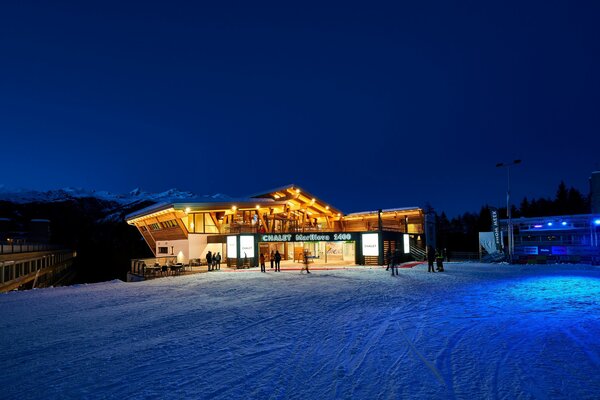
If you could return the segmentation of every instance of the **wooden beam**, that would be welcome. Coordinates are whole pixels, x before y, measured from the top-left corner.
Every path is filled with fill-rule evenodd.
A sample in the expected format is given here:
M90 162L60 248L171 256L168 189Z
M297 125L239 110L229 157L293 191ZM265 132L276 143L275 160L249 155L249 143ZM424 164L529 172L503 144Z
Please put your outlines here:
M184 233L186 238L188 238L188 233L189 233L187 228L180 218L176 218L176 221L179 227Z
M288 206L286 217L286 220L284 224L283 223L282 231L286 232L287 231L289 230L289 223L291 211L291 207Z
M275 222L274 213L275 209L274 208L270 208L270 211L269 215L271 218L271 223L270 228L267 224L268 232L271 233L274 231Z
M214 223L217 228L219 233L222 233L221 225L217 218L216 213L212 212L210 213L209 213L211 218L212 218Z
M150 236L154 243L153 249L147 241L146 241L149 246L150 247L151 247L152 252L156 257L156 240L152 234L150 228L147 223L147 220L143 220L142 222L143 222L146 228L148 235ZM144 236L143 234L142 236Z
M262 213L260 213L260 208L258 211L258 215L260 223L264 226L266 231L268 231L268 228L266 223L263 218Z
M304 209L304 212L302 214L302 220L301 224L302 232L304 232L306 216L306 209Z

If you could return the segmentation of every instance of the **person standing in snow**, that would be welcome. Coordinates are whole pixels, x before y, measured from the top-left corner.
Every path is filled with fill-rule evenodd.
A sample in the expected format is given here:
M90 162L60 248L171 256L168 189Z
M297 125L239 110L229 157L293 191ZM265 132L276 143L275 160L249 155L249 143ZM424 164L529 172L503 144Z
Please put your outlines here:
M391 258L390 264L392 272L392 276L397 275L398 275L398 266L400 259L400 255L398 250L397 248Z
M386 254L387 260L387 264L386 271L388 271L392 262L392 253L390 249L389 248Z
M266 272L265 267L265 257L263 253L261 253L260 256L260 264L261 272Z
M212 255L211 251L208 251L206 257L208 269L208 271L211 271L212 269Z
M275 270L276 272L280 272L280 266L281 256L278 250L275 253L274 257L275 263Z
M216 266L218 270L220 270L221 258L220 252L218 252L216 256Z
M274 252L275 251L271 250L270 257L270 266L272 270L274 267Z
M427 254L428 268L428 272L435 272L434 265L434 261L436 257L436 253L434 248L431 246L427 246Z
M437 270L438 272L442 272L444 271L443 264L443 260L444 258L442 253L439 249L437 252L436 250L436 260Z
M300 272L302 273L302 272L305 268L308 275L310 273L309 268L310 259L309 256L309 252L307 251L305 251L303 255L303 262L304 266L302 267Z

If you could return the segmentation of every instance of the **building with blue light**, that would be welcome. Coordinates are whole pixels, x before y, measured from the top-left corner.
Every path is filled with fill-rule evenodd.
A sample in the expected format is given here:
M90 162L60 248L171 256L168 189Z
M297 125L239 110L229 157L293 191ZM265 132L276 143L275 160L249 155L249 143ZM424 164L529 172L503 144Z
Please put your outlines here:
M594 214L600 214L600 171L596 171L591 174L589 179L590 189L590 202L591 212Z
M514 242L514 262L519 263L581 263L600 264L600 214L582 214L577 215L524 218L512 219ZM507 242L507 219L499 221L504 237L504 242Z

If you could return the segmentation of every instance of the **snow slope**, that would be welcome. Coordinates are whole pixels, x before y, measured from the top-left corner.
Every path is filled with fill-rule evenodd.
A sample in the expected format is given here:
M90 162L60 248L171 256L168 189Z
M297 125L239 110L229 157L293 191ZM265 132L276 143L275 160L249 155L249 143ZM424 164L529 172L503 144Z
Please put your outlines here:
M262 274L258 272L231 273L219 272L132 283L116 282L0 294L0 397L4 399L78 398L343 399L598 399L600 395L600 268L588 266L521 266L449 263L445 273L428 274L424 265L400 270L400 277L391 277L383 268L314 272L310 275L288 272Z

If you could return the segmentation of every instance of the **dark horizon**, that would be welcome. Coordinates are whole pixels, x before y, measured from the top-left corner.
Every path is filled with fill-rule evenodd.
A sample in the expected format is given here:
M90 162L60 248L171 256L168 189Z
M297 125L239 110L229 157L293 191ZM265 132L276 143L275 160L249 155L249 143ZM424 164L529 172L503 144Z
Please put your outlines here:
M137 187L153 193L173 188L202 195L220 193L237 197L293 182L347 212L429 204L451 217L488 206L506 206L507 170L495 164L521 158L523 163L510 169L511 199L553 197L561 180L586 195L590 173L600 169L600 80L599 3L552 3L542 2L454 5L444 2L412 3L334 4L213 4L145 2L143 6L125 2L38 4L26 1L2 6L0 45L4 59L0 67L0 126L5 170L0 185L46 190L72 186L124 194Z

